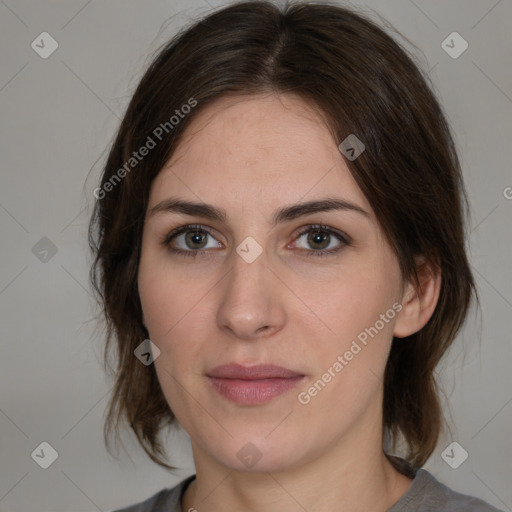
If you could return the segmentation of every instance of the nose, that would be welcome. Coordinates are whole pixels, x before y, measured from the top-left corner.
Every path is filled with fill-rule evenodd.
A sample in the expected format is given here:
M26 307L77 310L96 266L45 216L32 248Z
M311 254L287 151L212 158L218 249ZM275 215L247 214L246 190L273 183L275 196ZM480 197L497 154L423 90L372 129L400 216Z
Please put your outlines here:
M264 251L255 261L248 263L236 253L233 253L233 262L232 269L222 281L217 314L217 321L219 328L233 338L247 340L254 340L272 335L282 329L285 321L285 287L273 271L268 267Z

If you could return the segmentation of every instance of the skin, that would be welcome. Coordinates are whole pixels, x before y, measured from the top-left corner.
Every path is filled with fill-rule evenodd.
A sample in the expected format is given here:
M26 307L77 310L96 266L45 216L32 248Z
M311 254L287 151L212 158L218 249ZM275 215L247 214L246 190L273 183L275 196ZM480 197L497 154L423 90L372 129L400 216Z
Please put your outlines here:
M183 428L190 434L197 478L186 490L181 510L193 507L200 512L252 510L288 512L302 510L386 511L407 491L412 481L393 469L382 452L382 426L383 375L393 336L404 337L420 329L432 315L439 295L440 277L427 265L421 276L420 290L402 280L397 259L386 241L369 204L349 172L345 159L318 114L300 99L291 95L257 95L233 98L224 97L208 105L187 127L183 141L151 186L148 210L170 196L224 207L228 221L222 222L175 212L147 214L143 235L138 284L145 324L152 340L162 350L154 365L166 400ZM232 362L248 365L270 362L305 374L302 384L262 405L241 406L227 400L210 387L204 374L214 366ZM351 345L357 335L375 323L395 303L402 303L402 309L306 406L298 401L297 394L313 385ZM328 198L343 199L367 211L368 216L347 209L318 212L273 226L271 222L274 210L297 203ZM171 247L203 253L195 258L172 253L161 242L172 229L197 223L212 234L187 244L184 233L171 241ZM325 242L315 242L298 233L311 224L323 224L349 236L349 245L324 232ZM241 258L235 249L250 235L264 250L251 264ZM248 441L256 445L262 458L250 469L236 456ZM306 250L334 249L341 246L341 251L322 257L307 255Z

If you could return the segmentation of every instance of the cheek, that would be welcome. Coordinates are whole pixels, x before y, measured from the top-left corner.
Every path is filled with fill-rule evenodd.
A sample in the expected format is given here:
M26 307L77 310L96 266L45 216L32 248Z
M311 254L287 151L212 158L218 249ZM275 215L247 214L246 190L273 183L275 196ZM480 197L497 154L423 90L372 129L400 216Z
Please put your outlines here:
M342 357L344 379L350 380L351 386L355 386L357 381L367 378L371 372L379 376L384 369L391 344L397 312L399 294L400 278L398 267L392 258L383 256L378 260L360 261L349 270L339 273L322 292L319 287L308 299L308 303L317 316L328 329L323 331L328 335L314 344L318 364L317 371L326 372L337 360L338 356Z
M175 270L171 269L162 258L153 258L150 253L142 255L138 275L138 288L145 324L149 332L155 339L165 340L176 328L180 322L185 321L193 311L201 296L201 292L194 285L194 281L180 279Z
M321 318L328 327L343 339L351 339L372 326L391 308L399 296L399 278L395 271L389 268L379 268L377 266L359 267L357 272L349 272L343 273L329 282L329 292L317 290L314 297L310 296L311 309ZM386 318L387 322L382 325L378 322L378 330L388 333L392 328L392 318ZM389 317L394 317L394 310Z
M193 280L181 278L163 262L149 258L141 258L138 279L139 294L144 317L144 321L150 338L160 349L164 357L158 358L155 362L157 370L164 379L179 372L190 374L195 362L199 361L201 339L204 339L207 297L205 297L212 285L200 280Z
M187 403L186 395L182 391L182 386L189 387L187 380L184 376L190 376L197 372L193 362L198 361L199 345L195 340L199 340L198 325L194 314L198 315L201 295L193 286L173 277L168 270L162 269L158 262L141 258L138 280L139 292L145 323L150 339L160 349L161 354L154 363L160 385L167 402L180 422L187 420L182 417L181 411L185 410L192 405Z
M331 330L326 337L315 338L316 342L310 345L310 360L314 361L314 373L302 389L301 404L308 402L303 412L314 410L323 411L332 418L336 418L334 430L348 428L351 422L355 422L366 414L377 414L384 372L391 345L394 321L397 312L393 307L394 295L388 291L392 288L382 287L368 276L353 281L346 278L343 283L339 282L336 293L330 294L323 303L318 315ZM326 428L320 419L318 429Z

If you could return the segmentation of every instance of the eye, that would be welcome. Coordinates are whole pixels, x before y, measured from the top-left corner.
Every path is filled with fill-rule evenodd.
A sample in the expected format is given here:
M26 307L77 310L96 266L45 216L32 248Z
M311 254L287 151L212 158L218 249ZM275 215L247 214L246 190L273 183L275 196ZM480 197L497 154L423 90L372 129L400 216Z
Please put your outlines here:
M162 244L172 252L186 256L194 257L204 249L211 249L221 247L219 243L212 245L208 243L208 238L215 240L209 231L208 231L199 225L186 225L172 231L162 240Z
M200 225L186 225L173 230L168 234L164 238L161 242L170 252L188 257L195 257L199 255L206 257L210 254L208 250L223 247L211 234L207 229ZM312 256L329 256L338 252L350 243L349 237L338 231L323 225L310 225L301 231L297 236L296 240L304 239L305 243L314 249L301 248L301 252L305 253ZM212 238L212 242L210 244L208 238ZM337 246L332 244L338 240Z
M345 235L338 231L323 225L312 225L301 231L298 236L297 240L304 239L305 243L314 248L313 250L307 249L308 248L303 249L308 255L317 256L328 256L338 252L345 246L349 244L349 238ZM338 244L333 247L333 243L338 239Z

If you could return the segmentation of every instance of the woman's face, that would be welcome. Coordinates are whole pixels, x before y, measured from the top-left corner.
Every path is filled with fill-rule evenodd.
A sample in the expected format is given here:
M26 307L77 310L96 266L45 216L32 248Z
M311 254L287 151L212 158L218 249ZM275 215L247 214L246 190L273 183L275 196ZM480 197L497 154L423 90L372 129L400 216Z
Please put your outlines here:
M223 98L211 104L187 127L185 139L152 184L143 238L138 283L145 323L152 341L162 351L154 362L163 393L177 419L191 437L194 453L233 470L275 471L294 467L332 452L355 458L370 443L380 441L383 375L400 306L402 285L398 262L384 238L370 206L348 170L345 160L320 118L295 96L255 96ZM265 372L248 380L209 377L215 367L232 363L247 366L270 364L289 369L300 377L263 379ZM163 202L168 200L203 203L226 217L215 218L184 208L178 210ZM301 208L302 203L338 201L346 208ZM166 247L163 242L171 231L188 225L194 226L170 239Z

